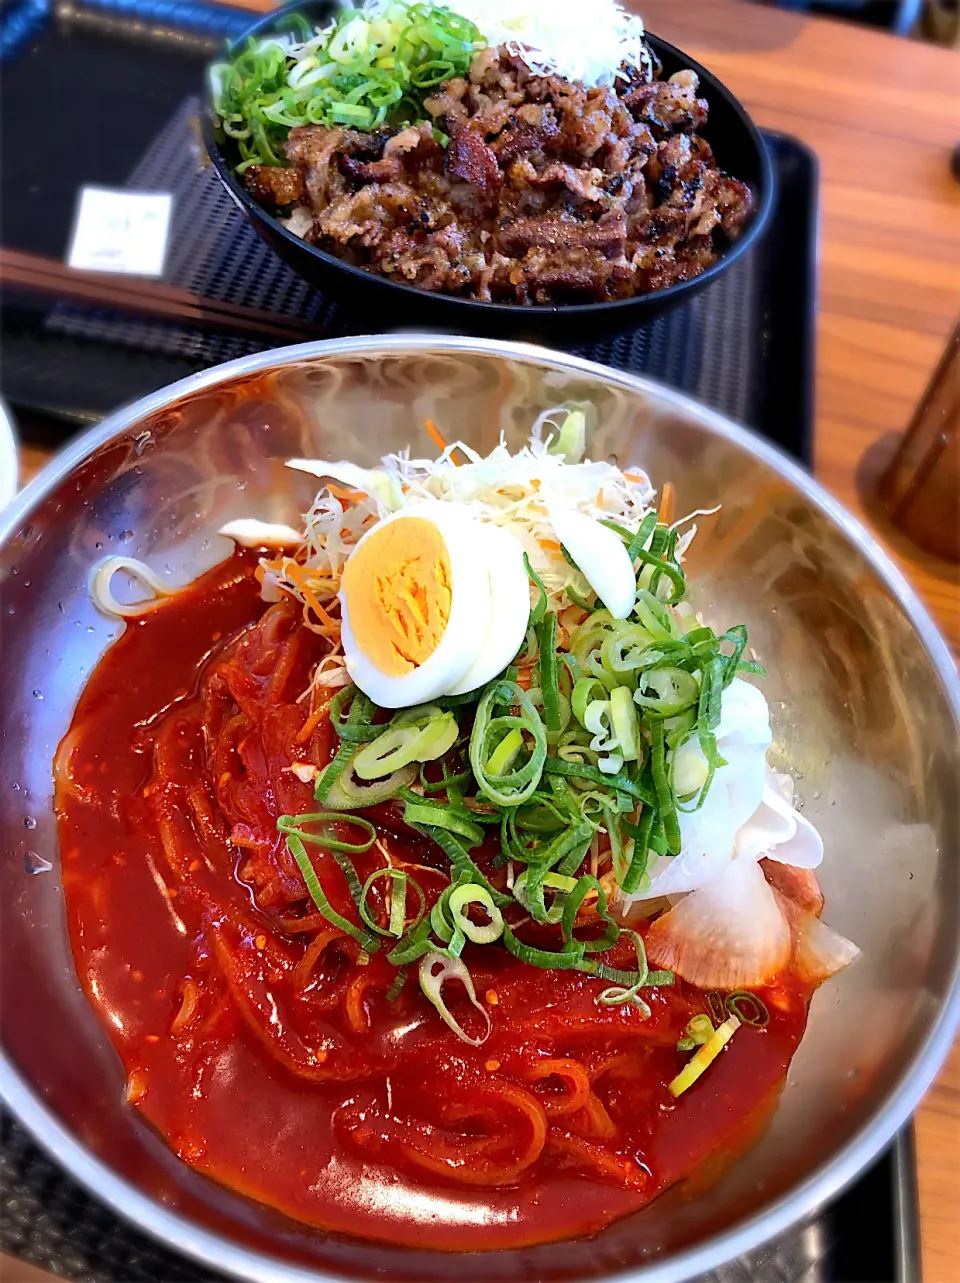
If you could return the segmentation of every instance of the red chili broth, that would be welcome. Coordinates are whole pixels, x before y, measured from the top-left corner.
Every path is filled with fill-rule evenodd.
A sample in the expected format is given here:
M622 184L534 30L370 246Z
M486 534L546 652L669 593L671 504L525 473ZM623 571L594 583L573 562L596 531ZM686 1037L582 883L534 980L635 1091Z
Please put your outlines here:
M477 1049L456 1039L420 994L414 968L394 1005L385 996L394 972L380 953L363 969L330 952L330 984L315 979L305 994L292 978L312 936L280 931L276 917L313 907L259 907L250 886L250 851L229 838L260 841L257 869L272 871L276 815L315 810L311 789L285 770L291 760L327 762L335 738L327 720L298 744L308 705L295 703L324 644L294 621L282 637L285 689L224 759L231 767L211 783L212 735L201 704L201 683L223 656L242 698L260 699L276 668L229 669L230 646L263 615L252 554L239 553L172 598L132 621L89 678L59 758L57 804L70 935L80 981L126 1069L129 1099L189 1166L310 1226L370 1239L442 1249L504 1248L588 1234L647 1203L664 1189L742 1151L775 1098L804 1029L810 991L789 980L759 992L771 1014L765 1030L743 1026L697 1084L675 1101L666 1086L689 1058L675 1047L691 1015L706 1009L705 996L686 984L650 991L650 1021L632 1007L599 1008L601 983L577 972L545 972L519 962L499 947L468 946L465 956L492 1021L492 1035ZM562 1115L561 1079L526 1080L544 1058L571 1058L586 1066L615 1136L599 1113ZM443 869L443 856L378 807L383 846L393 857ZM513 1178L508 1170L537 1128L514 1102L532 1093L547 1111L547 1140L537 1160ZM340 869L314 847L315 866L335 908L353 914ZM225 966L275 1018L264 1033L223 978ZM460 1157L434 1171L409 1154L410 1139ZM322 1081L307 1080L277 1056L284 1038L304 1065L312 1054ZM209 803L220 786L247 818L231 828ZM184 977L196 980L197 1010L177 1033L170 1030L183 1004ZM157 823L162 812L185 851L173 868ZM469 1031L482 1032L483 1022L465 1002L449 1001ZM356 861L362 878L384 860L376 846ZM443 887L441 877L414 871L431 899ZM466 1175L495 1180L499 1163L507 1176L492 1186L463 1182ZM352 1017L364 1028L352 1029L343 994L353 981ZM450 1119L457 1106L486 1110L474 1118ZM282 894L303 896L287 875Z

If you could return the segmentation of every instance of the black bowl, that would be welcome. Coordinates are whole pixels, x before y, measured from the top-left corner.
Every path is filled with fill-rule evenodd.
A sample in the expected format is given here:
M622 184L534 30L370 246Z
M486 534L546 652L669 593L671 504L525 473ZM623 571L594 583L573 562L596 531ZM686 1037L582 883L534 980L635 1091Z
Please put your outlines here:
M775 182L771 160L757 128L733 94L711 73L665 40L648 34L648 40L668 76L684 68L692 69L700 78L700 93L709 103L709 119L702 133L712 147L720 168L751 186L757 202L753 217L739 239L724 250L714 265L696 278L650 293L605 303L530 305L482 302L423 290L350 264L292 234L254 200L237 177L225 153L231 142L216 125L209 104L202 114L203 136L213 164L227 191L257 232L297 274L354 315L355 322L369 333L397 327L438 329L464 334L545 340L571 347L595 340L599 335L637 327L689 299L730 267L764 231L774 202ZM327 21L334 7L328 0L310 0L273 11L252 24L237 43L274 29L286 13L303 12L310 20Z

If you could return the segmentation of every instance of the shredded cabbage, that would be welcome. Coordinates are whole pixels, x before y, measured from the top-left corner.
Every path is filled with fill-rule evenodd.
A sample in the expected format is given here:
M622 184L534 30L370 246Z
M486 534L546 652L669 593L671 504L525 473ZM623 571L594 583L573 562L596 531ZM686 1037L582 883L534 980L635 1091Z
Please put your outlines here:
M291 461L291 466L322 478L340 478L350 489L330 483L320 490L306 516L303 547L297 556L261 562L262 592L272 599L284 591L302 600L308 625L337 641L339 630L330 630L310 605L311 594L323 609L334 604L345 562L365 531L396 508L425 499L461 503L476 517L508 529L522 545L547 594L549 608L559 613L571 605L568 588L583 596L591 591L583 575L564 559L549 517L550 506L574 509L600 520L612 520L634 533L650 510L655 493L646 474L637 468L625 472L610 462L570 461L570 443L579 437L584 408L572 405L555 407L539 416L527 445L511 454L503 439L485 458L462 442L446 447L438 459L411 459L408 450L386 456L378 468L364 470L350 464L309 460ZM317 685L339 685L346 681L335 650L318 674ZM573 418L575 430L564 435L563 428ZM455 455L468 460L457 465Z

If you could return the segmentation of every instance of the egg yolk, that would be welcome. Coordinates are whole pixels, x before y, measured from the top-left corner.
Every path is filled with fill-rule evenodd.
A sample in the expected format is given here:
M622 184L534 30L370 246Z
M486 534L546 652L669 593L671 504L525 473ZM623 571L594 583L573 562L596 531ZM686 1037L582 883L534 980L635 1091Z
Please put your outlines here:
M403 676L423 664L438 646L449 621L452 596L450 563L445 541L436 526L422 518L411 517L395 520L372 532L349 558L343 573L343 587L348 606L351 628L359 648L383 674L394 677Z

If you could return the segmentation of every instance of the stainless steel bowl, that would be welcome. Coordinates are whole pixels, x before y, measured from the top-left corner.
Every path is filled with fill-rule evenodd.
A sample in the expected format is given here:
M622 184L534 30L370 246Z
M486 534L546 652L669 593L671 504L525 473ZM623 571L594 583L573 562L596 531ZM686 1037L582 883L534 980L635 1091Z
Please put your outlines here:
M180 1251L241 1277L274 1283L348 1277L424 1280L639 1278L666 1283L717 1266L810 1215L869 1163L915 1107L950 1046L960 1020L960 873L957 799L960 686L948 652L912 591L870 537L800 469L745 431L664 387L536 348L459 339L406 336L344 340L264 353L204 372L125 409L72 445L0 517L0 621L3 625L0 857L0 1092L18 1116L73 1174L126 1217ZM484 449L502 432L515 445L540 409L570 397L594 401L602 427L593 452L644 465L658 481L673 480L680 511L724 503L712 533L694 544L690 564L700 606L720 619L744 620L768 670L778 758L796 774L806 810L827 841L822 877L830 922L864 949L857 965L821 988L774 1120L760 1143L715 1186L694 1199L673 1193L593 1239L514 1252L457 1258L316 1236L184 1169L123 1102L121 1069L78 987L64 927L50 763L84 680L117 630L95 612L86 595L90 567L111 549L145 558L173 582L185 582L229 552L216 528L241 514L293 521L312 497L310 482L281 468L290 455L349 457L364 465L406 442L429 451L424 418Z

